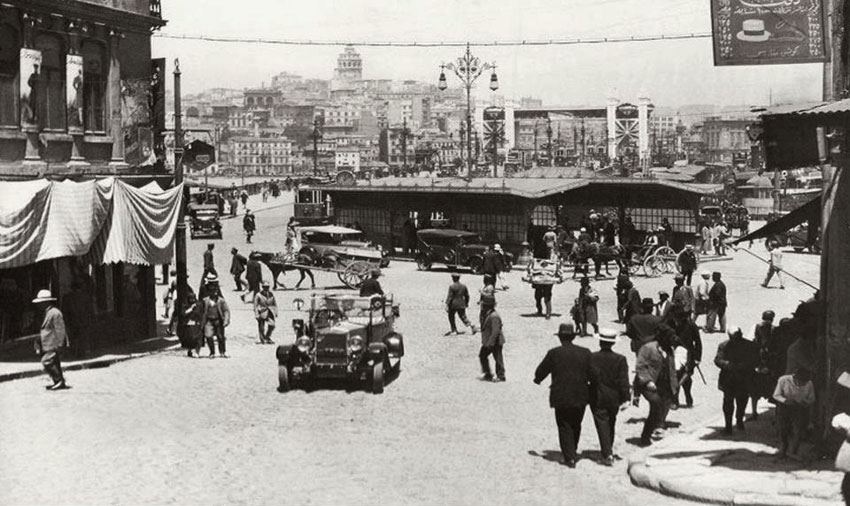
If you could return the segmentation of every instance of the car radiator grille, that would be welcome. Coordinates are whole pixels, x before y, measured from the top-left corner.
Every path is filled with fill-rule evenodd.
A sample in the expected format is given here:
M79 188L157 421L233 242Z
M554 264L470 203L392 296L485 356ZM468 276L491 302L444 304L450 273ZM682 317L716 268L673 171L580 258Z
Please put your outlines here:
M347 336L342 334L328 334L319 338L316 347L316 359L318 363L347 363Z

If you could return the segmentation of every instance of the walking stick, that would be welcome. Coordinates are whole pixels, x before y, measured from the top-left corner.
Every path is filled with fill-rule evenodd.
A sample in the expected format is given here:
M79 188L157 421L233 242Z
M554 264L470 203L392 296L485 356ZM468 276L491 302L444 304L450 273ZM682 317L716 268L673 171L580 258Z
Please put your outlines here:
M792 274L786 270L780 268L779 270L787 275L793 279L813 289L819 290L819 288ZM746 249L737 247L730 244L729 247L736 251L744 251L765 263L770 265L769 261Z
M703 383L707 385L707 383L702 371L698 363L697 365L696 363L695 368L698 372Z

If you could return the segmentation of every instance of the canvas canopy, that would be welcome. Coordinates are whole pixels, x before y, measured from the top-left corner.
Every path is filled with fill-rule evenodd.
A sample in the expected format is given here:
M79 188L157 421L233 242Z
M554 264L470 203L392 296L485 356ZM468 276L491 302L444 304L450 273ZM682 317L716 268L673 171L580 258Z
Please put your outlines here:
M144 265L150 265L170 263L173 254L174 234L177 225L182 196L182 184L168 190L140 189L113 178L82 182L38 180L0 183L0 269L18 267L56 258L71 256L86 256L90 262L107 264L121 262Z

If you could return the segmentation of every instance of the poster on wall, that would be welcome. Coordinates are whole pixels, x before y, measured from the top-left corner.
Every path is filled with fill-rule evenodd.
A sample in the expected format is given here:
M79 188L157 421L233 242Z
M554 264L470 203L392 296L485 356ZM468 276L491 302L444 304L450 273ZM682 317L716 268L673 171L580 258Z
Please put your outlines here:
M67 123L70 130L76 130L81 131L83 128L83 96L84 92L83 87L83 57L79 55L66 55L66 93Z
M39 102L42 98L39 94L41 76L40 71L42 60L42 55L40 51L23 47L20 51L20 87L21 120L22 126L33 126L38 125L40 118L38 118Z
M735 65L757 65L820 62L827 60L824 32L824 0L711 0L712 14L714 57L716 66Z
M153 140L150 134L150 123L151 119L150 108L150 79L144 78L140 79L129 79L121 81L122 90L121 103L122 133L124 138L125 160L131 167L137 167L147 161L153 151ZM140 129L144 129L148 133L143 135Z

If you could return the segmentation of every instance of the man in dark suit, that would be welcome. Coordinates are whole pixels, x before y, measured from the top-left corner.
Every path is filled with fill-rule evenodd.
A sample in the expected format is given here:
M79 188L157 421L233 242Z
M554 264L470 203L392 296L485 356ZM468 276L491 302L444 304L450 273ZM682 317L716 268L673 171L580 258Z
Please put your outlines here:
M629 320L634 316L641 314L642 310L640 293L631 280L627 280L622 284L626 291L626 299L623 311L624 323L628 324Z
M501 255L496 251L495 247L500 245L496 245L492 247L489 247L483 256L482 271L485 277L489 277L492 281L494 286L500 272L504 271L504 266Z
M580 436L582 419L590 397L590 386L596 387L591 364L591 354L588 349L574 345L575 329L571 323L562 323L557 334L561 342L561 346L549 350L535 372L534 382L539 385L548 375L552 375L550 390L550 406L554 409L560 444L565 464L573 469L576 464L576 449Z
M654 301L650 298L644 298L641 303L642 309L642 313L631 317L626 326L626 332L631 341L631 349L636 355L642 346L655 340L661 320L661 318L653 314L654 306Z
M615 428L617 415L621 406L629 402L630 398L630 385L628 375L628 367L626 358L611 349L618 339L615 331L603 329L599 334L600 351L593 353L590 360L592 370L597 382L590 392L590 405L600 444L603 465L612 466L614 461L613 452L613 444L615 437Z
M239 254L237 248L231 248L232 259L230 272L234 277L234 281L236 285L236 291L243 291L243 282L241 277L246 268L247 260L243 255Z
M248 285L248 292L246 292L240 296L244 302L252 302L260 290L260 285L262 281L262 268L257 255L253 251L249 256L246 268L246 278ZM250 293L250 298L245 297Z
M455 315L459 316L461 320L466 326L471 327L473 335L477 332L477 328L470 322L466 314L466 309L469 303L470 297L468 289L464 284L460 282L460 274L454 272L451 276L453 282L449 288L445 303L451 330L445 335L455 335L459 334L456 326Z
M361 286L360 291L360 297L370 297L373 295L384 295L384 293L378 279L382 274L380 269L373 269L371 272L371 277L365 280Z
M487 381L501 382L505 381L505 368L503 356L503 347L505 342L501 317L495 309L496 304L495 297L491 296L482 297L481 303L482 311L486 313L482 323L481 334L481 346L479 354L479 359L483 374L481 379ZM495 366L496 377L494 379L490 369L489 360L489 355L493 355Z

